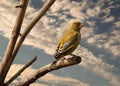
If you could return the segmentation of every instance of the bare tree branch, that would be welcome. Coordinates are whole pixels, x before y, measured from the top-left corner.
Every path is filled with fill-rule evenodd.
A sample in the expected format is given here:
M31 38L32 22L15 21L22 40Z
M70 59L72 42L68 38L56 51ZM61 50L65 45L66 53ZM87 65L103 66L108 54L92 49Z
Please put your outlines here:
M45 4L40 10L38 14L26 28L22 35L21 35L19 40L18 41L17 40L19 33L20 35L20 30L23 19L25 12L27 6L28 0L21 0L21 4L18 6L15 7L18 8L19 8L18 17L17 17L15 26L13 31L12 36L9 42L8 46L6 50L6 52L1 64L0 69L0 85L3 86L4 86L4 80L9 69L14 59L17 54L18 51L24 40L33 27L46 12L51 6L55 1L56 0L48 0ZM17 43L16 45L16 40L17 42Z
M17 45L16 45L14 50L12 56L13 57L15 57L17 53L19 50L19 49L26 37L35 25L46 12L52 5L56 0L48 0L43 7L39 10L38 15L36 15L34 19L30 22L23 33L20 37L20 38L17 43ZM15 58L13 58L13 59L14 59Z
M23 4L23 7L21 7L18 9L18 12L16 22L12 32L12 35L9 41L5 54L0 66L0 86L2 86L4 82L4 80L9 69L11 65L11 59L12 53L14 49L17 39L19 35L20 31L24 16L28 2L28 0L21 0L21 4L20 5L22 6Z
M37 56L36 55L33 59L22 68L13 76L4 84L7 85L8 85L14 80L27 68L34 62L37 60Z
M16 83L15 82L15 86L28 86L32 83L34 82L39 78L50 72L54 70L58 70L58 69L70 66L77 64L81 62L81 57L77 56L74 56L68 59L66 59L64 60L64 64L61 64L61 61L63 60L58 61L55 67L55 69L50 69L51 65L52 64L49 64L37 70L31 74L30 74L20 81Z
M19 50L19 49L21 46L26 37L32 29L33 27L39 20L46 12L51 6L54 2L56 0L48 0L45 4L40 10L38 14L30 23L26 28L22 35L20 37L18 41L12 54L10 62L12 63L12 62L17 54Z

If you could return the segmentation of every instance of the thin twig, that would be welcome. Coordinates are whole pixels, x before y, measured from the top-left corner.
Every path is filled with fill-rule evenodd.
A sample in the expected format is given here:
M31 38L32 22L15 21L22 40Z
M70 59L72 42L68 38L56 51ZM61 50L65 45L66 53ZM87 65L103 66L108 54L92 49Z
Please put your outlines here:
M37 60L37 56L36 56L31 60L29 61L31 62L29 62L23 67L13 76L4 84L7 85L8 85L14 80L27 68L33 63Z

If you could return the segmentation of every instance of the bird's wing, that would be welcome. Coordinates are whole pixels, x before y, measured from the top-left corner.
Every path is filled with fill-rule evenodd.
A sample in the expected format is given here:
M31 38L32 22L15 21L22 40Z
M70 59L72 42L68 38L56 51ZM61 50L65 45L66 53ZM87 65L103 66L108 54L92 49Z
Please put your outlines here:
M66 32L61 39L61 40L56 51L55 56L58 57L62 55L62 54L66 52L70 49L75 46L78 40L78 37L75 36L78 36L76 32L73 32L69 31L71 32ZM68 36L68 34L69 34L69 35Z

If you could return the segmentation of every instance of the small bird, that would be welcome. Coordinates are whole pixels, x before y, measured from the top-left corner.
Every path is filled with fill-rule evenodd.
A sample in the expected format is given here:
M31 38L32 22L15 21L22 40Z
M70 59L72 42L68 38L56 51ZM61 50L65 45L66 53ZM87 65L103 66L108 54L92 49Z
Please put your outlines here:
M81 36L80 31L82 27L83 27L85 26L78 21L73 21L75 22L71 22L73 23L69 26L68 27L64 34L63 35L59 43L55 53L54 56L54 60L52 64L51 63L51 68L53 68L54 70L56 62L61 59L65 59L64 56L68 55L72 55L73 56L72 52L76 49L80 42L81 38Z

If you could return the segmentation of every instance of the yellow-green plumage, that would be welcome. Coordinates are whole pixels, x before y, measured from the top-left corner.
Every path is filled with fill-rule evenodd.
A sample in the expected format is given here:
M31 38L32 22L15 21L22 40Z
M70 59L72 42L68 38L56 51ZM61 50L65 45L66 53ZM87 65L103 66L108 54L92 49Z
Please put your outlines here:
M83 26L80 22L74 22L71 24L72 25L68 27L66 31L63 35L59 43L58 48L56 51L55 55L53 56L57 59L58 59L62 57L63 56L71 54L77 47L78 46L81 39L80 30Z
M58 47L55 54L54 55L55 61L52 63L55 64L56 62L57 61L61 58L67 55L69 55L76 49L79 44L81 39L80 30L84 25L83 25L79 22L74 22L69 26L68 27L66 31L63 35L61 39L60 40Z
M80 40L80 33L79 32L76 32L68 29L64 34L62 37L60 41L59 46L58 46L57 52L60 52L60 51L63 48L63 46L66 43L70 42L71 41L71 43L69 43L69 44L66 49L64 49L64 51L62 51L62 53L69 51L68 53L72 53L72 51L74 51L74 49L78 46ZM71 52L70 52L70 49L71 49ZM72 40L72 41L71 41Z

